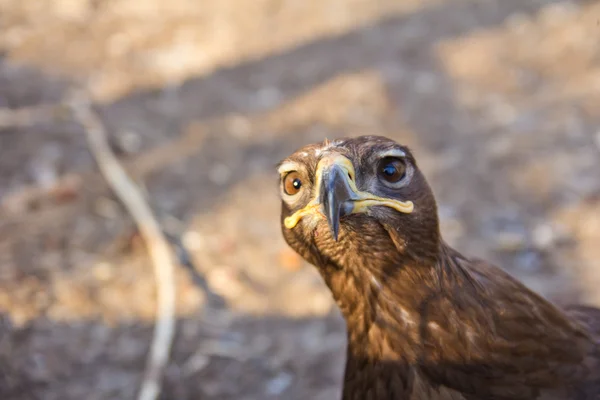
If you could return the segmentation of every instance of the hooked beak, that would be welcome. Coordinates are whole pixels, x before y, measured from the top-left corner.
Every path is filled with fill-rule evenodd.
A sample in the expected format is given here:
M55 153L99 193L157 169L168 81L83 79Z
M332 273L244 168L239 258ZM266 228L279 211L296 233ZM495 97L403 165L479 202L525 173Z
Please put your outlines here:
M402 201L392 198L383 198L365 191L359 191L354 180L356 175L352 162L346 157L340 154L334 154L322 158L317 166L314 197L304 208L285 218L284 225L289 229L293 229L304 216L319 216L326 219L333 238L337 242L339 234L341 217L357 213L367 213L371 206L385 206L403 213L411 213L414 208L412 201Z
M319 201L322 205L324 214L327 220L332 235L335 241L338 241L339 227L339 221L341 217L352 213L354 207L353 200L357 200L358 196L349 183L350 178L347 171L337 164L333 164L322 172L321 179L321 184L319 196Z

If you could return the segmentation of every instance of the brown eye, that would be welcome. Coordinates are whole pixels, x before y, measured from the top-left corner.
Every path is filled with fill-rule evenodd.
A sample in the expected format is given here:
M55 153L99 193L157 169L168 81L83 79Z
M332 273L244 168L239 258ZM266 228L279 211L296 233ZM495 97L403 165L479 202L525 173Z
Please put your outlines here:
M300 190L302 186L302 181L298 172L292 171L294 172L290 172L285 176L283 184L284 190L287 195L293 195L297 194Z
M406 166L403 161L397 158L387 157L381 160L378 172L379 176L385 181L389 183L396 183L400 181L405 175L406 170Z

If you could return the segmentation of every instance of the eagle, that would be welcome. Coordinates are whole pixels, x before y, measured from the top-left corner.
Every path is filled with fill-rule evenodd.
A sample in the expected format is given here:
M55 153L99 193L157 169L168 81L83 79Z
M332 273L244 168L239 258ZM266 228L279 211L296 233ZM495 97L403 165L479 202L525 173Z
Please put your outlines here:
M363 136L306 145L279 163L281 202L281 227L286 243L304 259L315 266L329 289L346 322L347 344L342 400L470 400L474 399L505 400L583 400L600 399L600 309L581 305L560 308L528 288L503 270L483 260L465 256L448 245L441 236L435 198L411 151L393 140L379 136Z

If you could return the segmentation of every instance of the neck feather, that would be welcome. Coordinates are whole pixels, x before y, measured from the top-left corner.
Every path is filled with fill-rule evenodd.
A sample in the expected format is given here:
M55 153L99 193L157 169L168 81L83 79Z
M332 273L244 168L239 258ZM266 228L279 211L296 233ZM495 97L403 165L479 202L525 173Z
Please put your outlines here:
M348 347L345 391L351 392L352 384L368 385L369 375L366 371L376 375L389 373L391 378L413 383L421 379L418 374L437 374L436 368L449 368L453 365L484 365L490 355L501 357L507 366L520 363L518 352L495 353L504 350L492 338L503 337L503 346L531 346L530 351L540 363L540 369L557 360L578 363L589 343L585 332L554 306L500 270L490 265L468 260L442 242L436 261L427 263L398 254L387 263L374 265L370 256L358 256L342 267L320 268L347 323Z

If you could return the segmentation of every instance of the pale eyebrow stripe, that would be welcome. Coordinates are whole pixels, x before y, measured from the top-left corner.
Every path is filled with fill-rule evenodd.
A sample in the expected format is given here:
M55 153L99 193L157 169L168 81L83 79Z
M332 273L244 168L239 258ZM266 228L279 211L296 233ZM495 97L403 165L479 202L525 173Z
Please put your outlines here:
M384 157L397 157L402 158L406 157L406 153L403 150L399 149L390 149L388 150L384 151L378 155L383 158Z
M300 165L298 163L292 162L284 162L279 166L277 170L279 174L283 174L291 171L295 171L299 169Z

